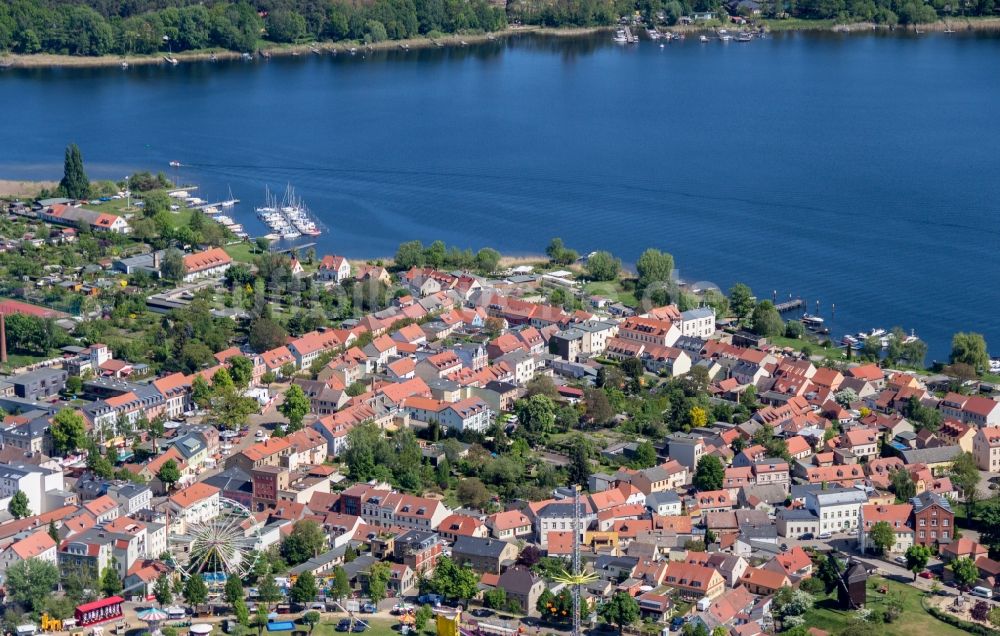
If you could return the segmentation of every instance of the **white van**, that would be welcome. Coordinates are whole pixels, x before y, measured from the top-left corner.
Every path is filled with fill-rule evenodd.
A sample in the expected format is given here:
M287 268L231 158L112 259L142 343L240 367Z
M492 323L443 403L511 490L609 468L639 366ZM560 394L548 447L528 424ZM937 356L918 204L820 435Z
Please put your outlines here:
M993 594L991 589L981 586L973 587L970 593L971 595L987 599L992 599Z

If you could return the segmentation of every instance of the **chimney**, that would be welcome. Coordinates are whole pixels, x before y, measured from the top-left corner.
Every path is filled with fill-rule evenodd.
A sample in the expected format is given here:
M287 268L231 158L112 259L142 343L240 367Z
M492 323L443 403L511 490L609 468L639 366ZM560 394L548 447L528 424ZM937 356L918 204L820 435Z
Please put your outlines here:
M5 314L0 313L0 363L7 363L7 358L6 338L5 329Z

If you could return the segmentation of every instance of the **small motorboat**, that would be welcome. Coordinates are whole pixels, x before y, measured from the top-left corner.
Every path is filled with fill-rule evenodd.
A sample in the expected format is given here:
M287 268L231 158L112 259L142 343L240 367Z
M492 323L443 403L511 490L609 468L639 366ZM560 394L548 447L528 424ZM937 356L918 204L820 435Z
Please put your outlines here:
M709 42L709 38L705 35L700 35L699 38L700 42L705 43Z
M178 168L182 166L182 164L178 161L170 161L169 164L170 167Z

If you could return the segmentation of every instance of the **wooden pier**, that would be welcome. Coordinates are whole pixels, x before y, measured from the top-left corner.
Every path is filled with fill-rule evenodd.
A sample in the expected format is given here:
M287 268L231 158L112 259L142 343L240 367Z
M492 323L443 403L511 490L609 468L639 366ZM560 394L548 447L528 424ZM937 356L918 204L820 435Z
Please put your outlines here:
M189 209L204 210L210 207L214 207L220 210L220 211L226 208L223 204L228 203L231 201L234 205L240 203L239 199L231 199L233 200L228 200L211 203L206 203L193 206Z
M787 301L775 304L775 307L779 313L784 313L800 309L805 306L805 302L800 298L794 298Z

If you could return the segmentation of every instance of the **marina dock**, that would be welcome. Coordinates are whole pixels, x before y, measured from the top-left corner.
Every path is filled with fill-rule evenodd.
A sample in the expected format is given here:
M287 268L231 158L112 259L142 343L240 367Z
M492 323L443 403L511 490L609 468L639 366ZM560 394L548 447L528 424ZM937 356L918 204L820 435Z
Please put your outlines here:
M805 302L800 298L795 298L787 301L775 304L775 307L779 313L784 313L796 310L805 307Z
M208 208L214 208L217 210L226 207L231 207L240 202L239 199L228 199L228 200L210 203L199 204L191 207L191 209L196 209L204 211Z

